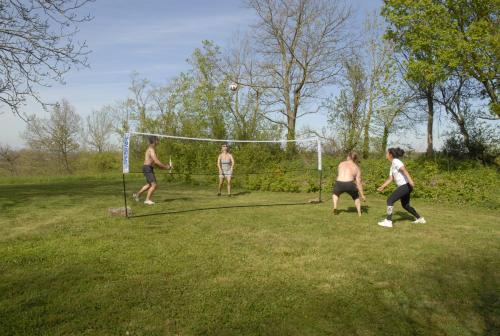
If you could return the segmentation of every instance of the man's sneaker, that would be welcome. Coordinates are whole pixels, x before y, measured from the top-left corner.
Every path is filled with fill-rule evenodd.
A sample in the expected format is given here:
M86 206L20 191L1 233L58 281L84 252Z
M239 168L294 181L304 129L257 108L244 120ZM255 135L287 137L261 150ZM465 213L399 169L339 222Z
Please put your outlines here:
M135 201L138 202L140 201L139 195L137 193L133 193L133 195L132 196Z
M425 224L426 222L425 218L423 217L421 217L416 220L411 223L415 224Z
M392 222L392 221L385 219L383 221L379 222L378 223L379 226L391 228L393 227Z
M150 200L148 200L144 201L144 204L147 205L154 205L155 203L154 202Z

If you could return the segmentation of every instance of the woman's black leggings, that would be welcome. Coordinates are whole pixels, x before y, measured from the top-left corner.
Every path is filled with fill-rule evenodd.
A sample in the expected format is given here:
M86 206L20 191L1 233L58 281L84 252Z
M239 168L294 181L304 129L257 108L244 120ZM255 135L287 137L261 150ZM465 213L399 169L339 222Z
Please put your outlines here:
M413 207L410 206L410 195L413 189L410 184L406 184L399 187L391 194L387 200L387 219L392 221L393 206L396 201L401 200L402 207L418 219L420 216Z

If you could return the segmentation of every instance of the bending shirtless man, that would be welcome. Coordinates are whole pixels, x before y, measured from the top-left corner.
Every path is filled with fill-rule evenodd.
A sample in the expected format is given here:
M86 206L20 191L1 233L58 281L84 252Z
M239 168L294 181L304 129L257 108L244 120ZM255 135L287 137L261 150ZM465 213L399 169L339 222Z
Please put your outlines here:
M351 152L347 157L347 159L339 164L338 169L338 175L333 190L333 212L335 216L337 213L337 207L339 196L345 192L349 194L354 201L359 216L361 216L361 208L360 195L364 202L365 198L361 181L361 171L357 164L358 156L356 152Z
M155 178L153 164L155 164L161 169L169 169L173 168L169 165L166 165L159 161L156 155L155 149L159 142L159 139L155 136L151 136L147 139L149 140L149 145L145 153L145 157L144 164L142 170L147 182L138 192L133 194L133 198L137 201L141 200L140 199L140 195L147 190L147 195L144 204L149 205L153 205L154 203L151 199L152 196L157 187L156 176Z

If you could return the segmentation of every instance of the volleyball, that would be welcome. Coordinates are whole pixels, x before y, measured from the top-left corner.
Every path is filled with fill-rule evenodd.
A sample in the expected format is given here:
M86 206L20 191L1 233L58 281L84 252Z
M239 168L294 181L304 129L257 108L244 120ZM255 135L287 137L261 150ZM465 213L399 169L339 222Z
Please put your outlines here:
M232 91L236 91L238 87L236 83L231 83L229 87L230 90Z

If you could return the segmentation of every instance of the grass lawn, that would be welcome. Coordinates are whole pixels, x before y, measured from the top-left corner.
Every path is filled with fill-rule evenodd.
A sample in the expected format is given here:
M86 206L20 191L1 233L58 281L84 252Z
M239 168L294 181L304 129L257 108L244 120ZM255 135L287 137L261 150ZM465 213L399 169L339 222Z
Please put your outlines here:
M0 184L0 335L465 335L498 335L500 330L500 222L497 211L415 200L414 207L429 220L426 225L413 225L398 203L396 209L394 229L383 229L375 224L385 213L385 198L371 194L365 205L365 215L359 220L347 195L341 197L341 215L331 216L331 203L270 206L245 206L278 203L295 203L314 198L314 194L295 194L234 191L239 194L232 198L214 196L213 190L173 186L158 193L154 209L132 202L134 214L138 216L154 212L170 213L126 219L107 215L107 208L123 206L121 175L112 179L72 178L18 185ZM139 186L138 180L128 186Z

